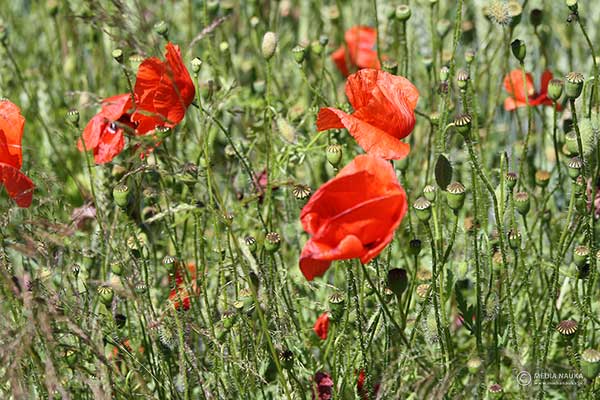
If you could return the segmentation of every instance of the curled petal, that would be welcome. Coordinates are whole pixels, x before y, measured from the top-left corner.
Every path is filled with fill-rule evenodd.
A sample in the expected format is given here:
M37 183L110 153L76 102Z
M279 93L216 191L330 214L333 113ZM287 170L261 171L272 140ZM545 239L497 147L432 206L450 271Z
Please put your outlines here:
M9 164L0 163L0 180L4 185L8 194L16 203L20 208L26 208L30 206L32 202L33 192L35 187L32 181L18 169Z

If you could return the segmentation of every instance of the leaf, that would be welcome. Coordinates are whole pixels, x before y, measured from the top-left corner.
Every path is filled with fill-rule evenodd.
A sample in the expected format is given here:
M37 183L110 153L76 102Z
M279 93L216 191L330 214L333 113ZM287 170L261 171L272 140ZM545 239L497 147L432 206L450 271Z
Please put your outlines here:
M473 334L475 330L473 323L473 318L475 311L472 305L468 305L459 287L455 284L455 290L457 305L458 311L459 309L459 314L462 319L463 325Z
M453 172L452 167L450 163L446 157L442 153L438 157L435 167L435 178L438 185L444 191L450 183L452 179Z

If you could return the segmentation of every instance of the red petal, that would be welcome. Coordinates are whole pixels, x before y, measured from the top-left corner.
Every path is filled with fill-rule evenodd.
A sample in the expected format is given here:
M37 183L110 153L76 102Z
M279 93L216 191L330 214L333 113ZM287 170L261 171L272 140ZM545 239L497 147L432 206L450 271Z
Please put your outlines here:
M518 102L526 102L526 96L532 96L535 91L533 81L531 74L527 73L526 76L526 81L527 87L525 90L522 72L519 68L511 71L509 75L505 76L503 84L506 91ZM524 91L527 90L527 93Z
M15 168L19 169L22 164L22 153L21 144L25 120L21 113L20 108L16 105L8 100L0 100L0 131L4 132L5 139L8 154L16 157L17 162L15 163L15 158L11 157L0 158L0 162L4 162L14 166Z
M327 339L329 323L329 316L327 312L323 312L317 319L313 327L314 332L323 340Z
M547 93L548 85L550 81L553 77L553 75L549 70L545 70L542 75L541 80L541 86L540 93Z
M115 157L120 154L124 147L124 137L122 129L117 129L116 133L112 133L107 129L105 129L96 148L94 150L94 157L96 164L101 164L109 162Z
M34 185L30 178L29 178L16 168L8 164L0 163L0 181L3 182L8 194L16 203L20 208L26 208L31 206L34 187Z
M346 61L346 52L344 46L340 46L338 49L331 54L331 58L340 72L345 76L348 76L349 72L348 67Z
M377 40L377 33L375 29L367 26L356 26L345 32L345 41L349 51L352 64L360 68L372 68L379 69L380 67L376 49L375 48Z
M107 124L105 117L100 113L94 116L88 123L84 129L82 136L84 142L82 144L81 139L78 142L78 147L79 151L90 150L95 149L98 145L102 133ZM85 143L85 148L83 146Z
M107 98L102 101L102 109L100 113L109 121L118 121L132 106L131 95L128 93L114 96Z

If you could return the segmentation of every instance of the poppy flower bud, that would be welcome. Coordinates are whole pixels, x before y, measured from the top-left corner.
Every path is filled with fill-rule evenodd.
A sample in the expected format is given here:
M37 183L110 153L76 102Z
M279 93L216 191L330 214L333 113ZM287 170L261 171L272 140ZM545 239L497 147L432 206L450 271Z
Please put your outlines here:
M279 354L280 362L281 360L281 365L283 368L288 370L292 368L294 359L293 356L293 352L288 349L283 351Z
M329 146L328 146L326 150L327 161L335 168L338 166L342 158L342 148L340 145L334 144Z
M159 34L159 35L168 40L168 35L169 27L167 23L163 20L156 23L153 28L155 33Z
M556 329L560 334L567 338L571 338L572 337L577 333L578 327L577 321L570 319L568 320L564 320L558 323Z
M399 268L389 269L387 276L387 286L399 299L403 292L407 289L408 283L407 270Z
M119 184L113 188L113 198L115 202L121 209L125 209L128 205L129 201L129 197L130 191L127 185L123 184Z
M201 59L197 57L196 57L192 59L191 64L191 68L193 73L197 76L199 73L201 69L203 63Z
M588 247L584 245L579 245L574 249L573 256L574 263L579 267L583 267L586 263L587 264L590 251Z
M275 253L279 248L281 243L281 239L280 235L276 232L268 232L265 238L265 250L269 253Z
M76 109L72 109L67 112L66 117L67 121L74 126L77 127L79 124L80 115L78 110Z
M521 242L521 235L519 231L517 229L513 228L508 233L508 239L510 247L514 250L516 250L520 248Z
M522 63L524 61L526 54L526 47L525 42L519 39L515 39L511 44L511 49L514 56L518 61Z
M446 191L447 189L447 201L449 206L452 210L457 211L463 207L465 198L465 194L466 190L463 184L459 182L453 182L447 186Z
M408 20L411 16L411 10L409 6L404 4L397 6L395 10L395 15L396 19L402 22L404 22Z
M450 70L447 66L443 66L440 70L440 76L439 74L440 80L440 81L445 82L449 81L448 80Z
M423 195L428 201L433 202L435 201L436 195L436 188L432 185L427 185L423 190Z
M111 286L103 285L98 287L97 292L99 296L100 301L107 307L110 307L112 303L114 296L114 291Z
M420 197L414 202L413 207L416 211L417 216L420 221L426 222L430 220L431 214L431 202L424 197Z
M505 180L509 189L512 191L516 185L518 178L517 174L514 172L508 172L505 177Z
M298 200L306 200L311 194L311 190L309 186L302 184L295 184L293 190L292 190L294 197Z
M472 117L468 114L461 114L456 117L454 121L454 125L458 132L466 138L467 138L469 134L471 129Z
M566 0L565 3L568 8L573 12L577 12L578 10L578 1L576 0Z
M600 372L600 352L594 349L588 348L581 353L580 364L582 374L589 380L593 380L597 377Z
M112 58L120 64L122 64L124 58L124 54L122 49L117 48L112 51Z
M533 8L530 13L530 17L529 19L532 25L535 27L539 26L542 22L543 18L543 10L539 8Z
M408 250L411 255L416 256L419 254L422 248L422 244L421 240L417 239L412 239L409 243L409 250Z
M396 61L392 60L385 60L383 63L383 70L391 74L396 75L397 73L398 65Z
M543 188L547 187L550 179L550 174L548 171L542 170L537 170L535 174L535 181L537 185Z
M583 167L583 163L580 157L577 156L572 158L567 162L567 164L569 176L573 179L577 179L581 172L581 168Z
M462 69L458 71L457 76L457 85L459 89L464 90L465 90L467 86L470 79L469 73L466 69Z
M331 315L331 319L333 322L340 321L342 317L345 310L345 299L344 295L340 292L336 292L330 295L328 300L330 307Z
M293 55L295 60L298 64L302 64L304 60L306 55L306 48L300 45L296 45L292 50Z
M527 192L519 192L514 195L515 209L516 207L517 211L522 215L526 215L529 212L530 208L530 201L529 196Z
M475 50L471 49L467 49L464 54L465 62L469 65L473 62L476 54Z
M584 77L581 73L575 72L569 72L566 76L565 90L566 96L570 99L576 99L581 95L584 81Z
M549 84L548 85L548 90L547 94L549 99L556 102L561 97L563 90L563 88L564 84L562 80L554 78L554 79L550 80Z
M439 19L436 25L436 31L438 35L442 38L444 38L449 32L451 26L451 22L447 19Z
M245 243L252 254L256 253L257 248L257 244L256 239L252 236L246 236L244 240Z
M264 34L261 47L262 55L267 61L271 59L275 52L277 48L278 40L277 35L273 32L268 31Z

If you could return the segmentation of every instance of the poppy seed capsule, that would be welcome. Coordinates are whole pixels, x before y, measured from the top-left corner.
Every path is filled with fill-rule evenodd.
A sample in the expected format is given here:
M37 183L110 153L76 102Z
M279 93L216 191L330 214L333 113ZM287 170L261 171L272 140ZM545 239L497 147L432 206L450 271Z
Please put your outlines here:
M466 190L463 184L459 182L453 182L446 187L447 192L447 201L449 206L452 210L457 211L463 207L465 198L465 194Z
M577 332L578 326L577 322L574 320L568 319L570 320L564 320L558 323L556 330L562 335L567 337L571 337Z
M466 69L462 69L458 71L457 76L457 85L461 90L465 90L467 86L470 79L469 73Z
M390 290L399 298L406 289L408 285L407 270L399 268L389 269L387 276L387 285Z
M276 232L270 232L266 235L265 240L265 250L269 253L275 253L279 248L281 243L281 239L280 235Z
M424 197L420 197L414 202L413 207L416 211L417 216L420 221L426 222L430 220L431 214L431 202Z
M424 187L423 191L423 195L428 201L433 202L435 201L436 195L436 188L432 185L428 185Z
M514 250L516 250L520 248L521 242L521 236L520 232L516 229L511 229L508 233L508 239L510 247Z
M118 49L114 49L111 54L114 60L118 62L120 64L122 64L124 58L124 54L122 49L116 48Z
M577 136L575 132L573 131L569 131L565 136L565 147L568 153L568 155L574 155L578 154L578 147Z
M578 1L576 0L566 0L565 3L568 8L573 12L577 12L578 10Z
M555 78L551 79L548 85L548 89L547 94L550 99L555 102L561 97L563 90L564 84L563 80Z
M509 189L512 191L516 185L518 178L517 174L514 172L508 172L505 176L505 180Z
M331 320L335 322L336 321L340 321L345 309L345 299L344 295L340 292L335 292L329 296L328 303L329 301L330 309L331 313L330 314Z
M73 125L73 126L77 127L79 124L80 115L78 110L76 109L72 109L67 112L66 117L67 121Z
M236 314L231 311L226 311L222 314L221 319L224 329L228 330L232 328L235 322L236 318Z
M466 364L468 370L471 374L475 374L476 373L480 370L482 363L481 359L479 357L475 356L475 357L469 359Z
M439 77L440 77L440 81L445 82L447 82L449 77L450 70L447 66L443 66L440 70Z
M454 125L458 132L466 138L469 134L471 129L472 117L468 114L461 114L456 117L455 116Z
M109 307L112 303L114 296L114 291L111 286L103 285L97 288L97 292L99 296L101 302L107 307Z
M292 50L293 55L295 60L298 64L302 64L305 58L306 52L306 48L300 45L296 45Z
M473 62L476 54L475 50L471 49L467 49L464 54L465 62L469 65Z
M123 272L122 263L119 261L113 261L111 264L111 271L114 275L119 276L121 276Z
M575 180L579 177L581 172L581 168L583 167L583 163L581 159L581 158L576 156L576 157L571 158L567 163L568 171L570 177Z
M295 184L292 191L294 196L297 200L306 200L311 194L311 190L309 186L302 184Z
M436 25L436 30L438 34L441 38L444 38L449 32L451 26L451 22L447 19L439 19Z
M538 170L535 174L535 181L537 185L543 188L547 187L549 182L550 177L550 173L548 171L542 170Z
M421 240L417 239L412 239L409 243L409 250L408 250L411 255L416 256L419 254L422 248L422 244Z
M121 209L125 209L129 202L129 195L130 191L127 185L123 184L119 184L113 188L113 198L115 202Z
M284 351L280 353L279 357L280 357L281 364L284 369L291 369L293 366L293 352L290 350L284 350Z
M340 145L334 144L327 147L326 152L327 161L335 168L338 166L341 161L342 157L342 148Z
M418 297L418 300L422 300L426 299L429 292L430 286L430 284L424 283L419 285L418 285L416 289L416 293Z
M169 27L167 23L163 20L161 20L154 25L154 31L161 36L166 39L167 39L169 30Z
M519 39L515 39L511 44L511 49L514 56L518 61L522 63L524 61L526 54L526 47L525 42Z
M256 239L252 236L246 236L244 240L244 241L250 252L254 254L256 252L257 248L257 244Z
M261 47L262 55L267 61L271 59L275 52L277 48L278 40L277 35L273 32L268 31L264 34Z
M530 13L530 17L529 19L532 25L535 27L539 26L542 22L543 18L543 10L539 8L533 8Z
M408 20L411 16L411 10L409 6L404 4L397 6L395 10L395 15L396 19L402 22L404 22Z
M584 245L579 245L574 249L573 256L574 263L579 267L583 267L588 261L588 259L590 251L588 247Z
M583 89L584 77L581 73L577 72L569 72L565 78L566 82L565 83L565 92L566 96L570 99L574 99L578 98L581 94Z
M597 377L600 372L600 352L594 349L588 348L581 353L580 364L582 374L589 380L593 380Z
M192 59L191 64L191 68L193 73L197 76L199 73L201 69L203 63L201 59L198 57L196 57Z
M514 195L514 197L515 207L520 214L524 216L525 215L529 212L530 208L530 201L529 196L527 192L519 192Z
M501 396L503 392L503 389L501 385L496 383L494 384L493 384L488 387L488 391L492 397L493 398L499 398L499 396Z
M398 71L398 64L396 61L392 60L385 60L383 63L383 70L393 75L396 75Z
M163 258L162 262L165 267L170 268L174 267L174 266L176 262L176 258L170 255L167 255Z

